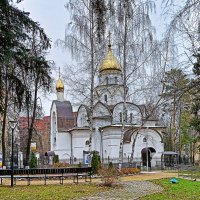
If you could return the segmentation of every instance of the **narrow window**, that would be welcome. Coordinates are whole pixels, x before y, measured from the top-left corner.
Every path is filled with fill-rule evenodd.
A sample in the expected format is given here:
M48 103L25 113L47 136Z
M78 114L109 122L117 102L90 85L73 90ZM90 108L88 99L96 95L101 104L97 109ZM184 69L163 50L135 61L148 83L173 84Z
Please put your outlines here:
M89 145L89 141L88 139L85 143L86 147L87 146Z
M115 84L117 84L118 80L117 81L117 77L115 77Z
M124 119L126 123L127 121L127 110L125 110L125 119Z
M122 122L122 112L118 113L120 114L120 122Z
M147 140L145 136L143 139L143 142L147 142Z
M106 77L106 85L108 85L108 77Z
M133 113L130 113L130 123L132 123Z
M104 99L107 104L107 95L104 95Z

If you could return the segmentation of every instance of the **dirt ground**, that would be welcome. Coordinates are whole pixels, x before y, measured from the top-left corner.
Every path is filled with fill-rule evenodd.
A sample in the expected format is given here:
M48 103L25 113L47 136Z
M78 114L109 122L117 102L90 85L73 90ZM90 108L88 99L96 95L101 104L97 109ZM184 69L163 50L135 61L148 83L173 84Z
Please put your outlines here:
M132 181L139 180L137 181L142 180L146 180L161 179L165 178L178 177L178 173L174 173L173 171L173 173L158 171L154 172L143 172L137 175L128 176L124 177L121 178L122 181L129 181L134 180Z
M120 181L141 181L157 179L169 178L174 177L178 177L178 174L176 173L172 173L160 171L155 171L157 172L142 172L139 174L127 176L120 177ZM32 180L30 184L33 185L44 185L44 180L42 179L40 180ZM20 179L22 180L17 180L16 185L27 185L27 180L25 179ZM53 184L60 184L59 180L47 180L46 184L48 185ZM95 183L100 183L101 181L101 179L97 177L96 178L92 178L92 182ZM10 179L3 179L3 185L10 185ZM71 179L65 179L64 181L64 185L66 183L73 183L73 180ZM80 184L81 183L83 183L86 181L83 179L79 179Z

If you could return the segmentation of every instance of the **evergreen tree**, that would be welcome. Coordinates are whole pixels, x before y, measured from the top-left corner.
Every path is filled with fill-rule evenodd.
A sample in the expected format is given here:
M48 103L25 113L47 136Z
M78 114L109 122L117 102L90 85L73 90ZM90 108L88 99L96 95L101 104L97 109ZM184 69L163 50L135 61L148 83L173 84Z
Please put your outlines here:
M36 168L37 166L37 158L33 152L32 151L31 156L29 164L29 167L32 168Z
M171 70L165 73L165 78L163 82L164 86L164 91L162 95L162 97L164 101L162 108L163 116L167 122L166 125L168 127L169 133L167 140L166 140L169 145L167 148L169 149L167 150L178 150L174 148L177 145L175 145L177 138L178 137L177 132L180 128L180 123L181 113L180 111L185 103L185 102L190 94L188 93L189 87L189 81L186 76L181 69L171 69Z
M20 10L13 6L12 1L6 0L1 0L0 3L0 113L2 121L2 142L3 164L5 166L6 144L5 138L6 130L6 120L9 120L9 114L12 120L17 118L18 109L20 110L25 102L31 105L32 103L31 98L27 98L31 92L30 88L37 88L34 93L33 97L37 100L38 85L39 84L44 88L48 88L50 80L50 66L44 56L44 51L50 47L50 41L39 24L30 19L27 13ZM27 147L26 165L28 163L30 152L30 143L32 135L33 127L31 124L29 131L30 138ZM39 45L39 51L35 52L33 50L34 43ZM32 117L32 123L34 123L35 114L33 112ZM36 109L37 102L35 99L35 102L33 110Z
M99 155L95 150L92 155L91 167L92 169L92 174L97 174L98 172L98 170L100 166L100 156Z
M199 53L196 55L195 56L197 60L195 64L194 63L193 71L195 75L195 77L192 83L193 91L194 98L192 108L192 112L194 116L191 123L192 127L199 133L200 136L200 53Z
M54 163L59 163L59 156L57 155L56 154L53 158L53 163L56 164Z

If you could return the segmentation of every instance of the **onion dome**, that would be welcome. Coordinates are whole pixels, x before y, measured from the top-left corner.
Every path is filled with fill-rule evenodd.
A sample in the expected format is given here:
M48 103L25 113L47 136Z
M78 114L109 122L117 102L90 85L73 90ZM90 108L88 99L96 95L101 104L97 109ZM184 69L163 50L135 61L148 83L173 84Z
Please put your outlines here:
M116 58L113 54L112 52L111 45L108 45L108 52L104 59L103 60L99 68L99 73L108 73L110 72L121 73L122 70L120 65Z
M60 78L57 80L56 87L57 92L64 92L64 86L63 82Z

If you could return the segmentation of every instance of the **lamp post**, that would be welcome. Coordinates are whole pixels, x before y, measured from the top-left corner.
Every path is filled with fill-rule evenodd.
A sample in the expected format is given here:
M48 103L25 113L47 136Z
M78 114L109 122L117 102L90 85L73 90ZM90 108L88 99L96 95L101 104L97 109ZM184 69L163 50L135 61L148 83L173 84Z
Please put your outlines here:
M18 122L16 121L9 121L9 126L11 129L11 140L12 144L11 153L11 187L13 187L13 182L14 168L13 163L14 165L14 159L13 155L14 151L14 131L16 127Z
M148 137L147 135L146 142L146 156L147 164L146 162L147 167L147 171L148 173L149 164L148 166L149 162L148 152L149 154L148 149L148 144L147 139L148 141Z

